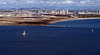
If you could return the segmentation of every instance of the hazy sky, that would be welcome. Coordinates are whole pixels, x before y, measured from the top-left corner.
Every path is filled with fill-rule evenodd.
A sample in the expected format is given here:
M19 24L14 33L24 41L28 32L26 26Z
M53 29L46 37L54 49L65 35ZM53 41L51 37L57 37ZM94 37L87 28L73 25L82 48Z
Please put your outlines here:
M65 7L69 6L67 7L72 6L100 6L100 0L0 0L0 8L14 8L27 7L41 7L39 8L44 7L50 7L48 8L53 7L59 7L57 8Z

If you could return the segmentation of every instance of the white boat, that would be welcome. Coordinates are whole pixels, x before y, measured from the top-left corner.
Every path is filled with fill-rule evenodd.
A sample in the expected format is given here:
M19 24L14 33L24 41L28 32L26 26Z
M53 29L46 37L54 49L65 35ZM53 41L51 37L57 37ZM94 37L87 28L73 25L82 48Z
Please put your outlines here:
M94 31L92 28L92 33Z
M26 34L25 29L22 34L24 37Z

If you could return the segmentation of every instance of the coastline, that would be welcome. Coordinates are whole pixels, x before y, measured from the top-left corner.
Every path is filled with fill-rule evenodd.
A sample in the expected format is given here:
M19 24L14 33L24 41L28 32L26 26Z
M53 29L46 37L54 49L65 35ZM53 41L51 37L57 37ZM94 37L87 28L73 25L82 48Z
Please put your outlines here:
M0 25L33 25L34 26L35 25L35 26L48 26L48 24L52 24L57 22L62 22L62 21L70 21L70 20L84 20L84 19L100 19L100 18L67 18L67 19L55 19L53 20L51 19L49 21L43 20L41 23L40 21L34 22L30 24L30 23L28 23L26 24L26 23L22 23L22 24L16 24L16 23L13 23L13 24L0 24ZM40 23L39 22L40 22ZM39 23L39 24L38 24Z
M100 18L76 18L72 19L67 19L57 20L50 22L50 24L58 22L66 21L75 20L80 20L91 19L100 19Z
M84 19L100 19L100 18L77 18L77 20Z
M73 20L77 20L75 19L63 19L59 20L51 21L50 24L58 22L66 21Z

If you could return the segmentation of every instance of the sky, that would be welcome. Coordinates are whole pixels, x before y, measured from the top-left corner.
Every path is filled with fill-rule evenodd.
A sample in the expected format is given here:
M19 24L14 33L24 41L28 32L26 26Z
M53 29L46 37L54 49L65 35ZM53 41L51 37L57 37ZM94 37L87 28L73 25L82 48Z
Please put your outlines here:
M82 9L86 7L87 8L100 7L100 0L0 0L0 8L20 8L24 7L22 8L33 7L42 8L46 8L51 9L49 8L60 9L64 9L62 8L67 9L68 8L69 9L73 8L72 9L74 8L75 10L77 8Z

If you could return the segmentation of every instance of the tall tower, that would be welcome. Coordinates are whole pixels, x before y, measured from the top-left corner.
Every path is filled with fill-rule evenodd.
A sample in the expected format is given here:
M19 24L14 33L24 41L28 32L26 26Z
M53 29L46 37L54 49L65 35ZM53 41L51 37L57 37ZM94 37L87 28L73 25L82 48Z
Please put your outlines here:
M68 8L66 11L66 14L70 13L69 12Z
M87 10L86 13L87 14L90 12Z
M100 14L100 10L99 9L98 14Z
M65 14L66 13L65 10L62 10L63 13L61 14Z

